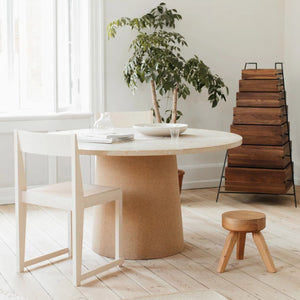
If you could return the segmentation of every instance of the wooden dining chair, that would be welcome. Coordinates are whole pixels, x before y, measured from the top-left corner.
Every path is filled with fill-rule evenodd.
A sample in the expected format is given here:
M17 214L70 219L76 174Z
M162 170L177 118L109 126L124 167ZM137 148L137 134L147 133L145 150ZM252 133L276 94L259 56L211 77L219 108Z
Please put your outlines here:
M69 135L45 133L37 133L22 131L15 131L14 135L15 149L15 198L17 242L17 267L19 272L24 272L24 268L26 267L57 256L68 253L73 260L73 281L76 286L80 285L81 281L116 266L121 266L124 261L122 257L122 192L120 188L94 185L83 184L82 180L77 141L76 134ZM69 225L69 243L68 248L63 249L29 260L25 261L25 244L27 205L36 205L61 209L66 210L70 212ZM84 209L88 207L99 205L115 200L115 260L99 267L82 274L82 249L83 231ZM23 153L28 153L41 155L71 157L72 173L72 181L39 187L37 188L27 189L25 174L25 167L23 161Z

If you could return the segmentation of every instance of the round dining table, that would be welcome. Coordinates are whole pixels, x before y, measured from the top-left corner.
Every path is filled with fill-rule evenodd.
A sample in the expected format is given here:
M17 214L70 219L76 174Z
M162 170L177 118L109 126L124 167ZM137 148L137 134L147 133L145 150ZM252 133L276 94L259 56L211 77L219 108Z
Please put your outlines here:
M108 144L79 142L79 153L83 155L96 155L95 183L100 185L117 186L123 190L123 251L125 259L149 259L166 257L181 252L184 247L184 242L176 155L223 150L239 146L242 142L242 137L236 134L220 131L197 129L187 129L176 141L172 141L169 137L153 136L146 136L135 132L135 137L132 141ZM94 219L92 248L95 252L106 257L114 257L114 202L94 207ZM131 133L134 129L128 129ZM121 129L126 132L125 128Z

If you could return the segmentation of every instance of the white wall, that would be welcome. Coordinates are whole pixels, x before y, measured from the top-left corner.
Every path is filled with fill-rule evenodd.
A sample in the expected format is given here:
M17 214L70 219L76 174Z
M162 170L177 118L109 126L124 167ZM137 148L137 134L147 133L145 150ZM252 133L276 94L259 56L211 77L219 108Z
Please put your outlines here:
M185 101L181 101L180 108L184 113L183 121L194 127L222 130L229 130L232 119L232 108L235 104L235 94L238 89L238 81L240 77L240 71L246 61L257 61L260 67L273 67L275 61L283 61L285 65L285 73L293 147L293 153L296 169L296 182L300 185L300 143L299 139L300 121L298 117L300 110L300 86L299 82L300 74L300 24L298 20L300 13L300 0L198 0L172 0L167 3L169 8L176 8L183 17L176 29L185 36L190 47L183 52L186 58L196 54L210 66L213 72L222 76L230 89L230 93L227 103L220 103L217 108L211 109L205 93L199 95L194 93ZM123 80L122 69L129 56L128 51L129 42L135 35L127 29L122 29L114 40L104 40L105 58L104 82L105 109L109 111L144 110L151 108L151 100L148 86L142 85L134 97ZM89 127L89 118L78 119L60 120L6 121L0 119L0 203L13 195L13 170L12 139L11 130L16 127L28 129L38 126L42 130L57 130L82 127ZM204 155L187 155L179 158L179 165L186 171L184 187L194 187L217 186L225 152L217 152ZM128 16L133 17L142 15L161 2L161 0L104 0L104 25L113 20L122 16ZM38 184L47 180L58 172L59 177L64 177L64 172L59 171L65 162L61 162L56 169L46 170L47 175L30 176L30 184ZM33 169L38 165L41 172L41 162L32 163L33 167L30 172L37 172ZM42 162L43 169L48 168L46 163ZM32 180L37 177L39 181ZM103 92L99 91L98 96Z
M212 109L204 91L201 95L193 92L187 100L180 101L179 108L183 111L184 115L180 122L185 122L194 127L229 131L232 120L232 108L235 104L235 95L238 88L238 81L241 75L240 71L243 67L245 62L257 61L262 68L273 68L275 61L283 61L284 37L284 0L200 0L173 0L166 3L169 8L176 8L183 18L175 30L185 36L190 47L183 52L186 59L196 54L208 64L213 72L219 74L230 88L230 94L226 103L220 103L217 108ZM129 29L121 29L115 39L105 41L106 80L105 85L106 107L107 111L140 110L151 108L150 88L145 85L141 86L134 97L123 80L122 69L129 56L128 49L129 44L134 35ZM186 172L184 187L193 187L216 186L219 180L221 168L224 157L224 152L179 157L179 164ZM146 1L134 0L105 0L105 25L115 19L123 16L134 17L143 15L162 1L159 0L150 0Z
M291 127L291 135L293 150L293 159L295 163L295 171L296 183L300 185L300 143L299 139L300 129L300 81L300 24L299 20L300 12L300 0L285 0L285 12L284 51L285 73L287 95L287 99L289 107L289 115Z

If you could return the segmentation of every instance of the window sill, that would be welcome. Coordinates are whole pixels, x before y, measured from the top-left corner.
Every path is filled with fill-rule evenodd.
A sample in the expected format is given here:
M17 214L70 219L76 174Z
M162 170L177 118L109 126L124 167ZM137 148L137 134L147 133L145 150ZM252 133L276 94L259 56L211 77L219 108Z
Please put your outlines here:
M0 113L0 122L15 121L22 121L41 120L55 120L72 119L76 119L89 118L93 116L93 114L91 113L75 112L65 112L61 113L42 113L34 114L16 113L14 114Z

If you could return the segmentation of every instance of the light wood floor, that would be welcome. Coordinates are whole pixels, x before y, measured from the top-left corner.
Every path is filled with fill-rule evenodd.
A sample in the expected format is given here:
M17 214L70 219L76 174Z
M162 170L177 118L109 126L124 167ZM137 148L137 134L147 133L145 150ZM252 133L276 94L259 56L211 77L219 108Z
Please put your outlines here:
M15 260L15 226L13 205L0 206L0 290L9 291L30 300L37 299L124 299L186 291L212 289L231 299L300 299L300 208L295 208L292 197L257 196L222 194L219 203L215 203L216 189L202 189L198 190L183 191L181 197L185 243L186 247L182 253L163 259L136 261L126 261L121 271L111 270L86 282L82 287L74 288L71 282L71 261L63 258L28 268L26 273L16 275ZM221 226L221 213L232 209L247 209L261 211L267 214L267 227L263 232L278 271L274 274L267 273L250 235L246 243L245 260L236 261L234 252L225 273L221 274L216 273L217 264L227 232ZM28 258L66 246L67 237L65 213L55 210L32 207L29 212L28 225L28 241L27 248ZM89 250L92 224L92 211L87 209L85 223L84 257L83 264L86 270L104 260ZM297 193L300 197L300 187Z

